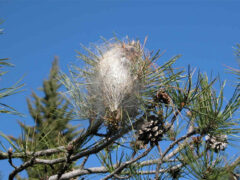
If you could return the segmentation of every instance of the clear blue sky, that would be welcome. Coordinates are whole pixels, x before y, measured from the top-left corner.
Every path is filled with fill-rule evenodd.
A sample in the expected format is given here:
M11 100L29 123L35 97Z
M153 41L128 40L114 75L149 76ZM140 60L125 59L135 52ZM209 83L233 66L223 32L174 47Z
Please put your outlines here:
M234 81L233 76L225 73L226 71L225 65L237 67L237 63L233 54L233 46L240 41L240 2L228 0L224 1L200 1L194 0L190 1L156 1L147 0L136 1L121 0L95 1L59 0L44 1L36 0L31 1L24 0L20 1L16 0L0 0L0 18L6 21L1 26L4 30L4 34L0 36L0 58L10 57L12 63L16 65L4 78L0 80L0 88L9 86L16 82L20 77L24 76L23 82L25 83L24 92L3 100L27 116L24 118L1 115L0 130L5 133L17 136L20 135L20 129L15 120L25 121L28 125L33 123L28 114L26 102L26 98L30 96L31 91L36 91L42 84L43 79L47 78L53 57L56 55L60 57L60 66L63 71L67 71L67 65L72 62L76 61L75 50L81 50L80 43L86 46L93 42L98 42L101 35L108 39L115 33L121 38L127 35L131 38L138 38L142 40L148 35L147 49L152 50L162 49L166 51L165 55L159 60L159 63L164 62L171 57L178 54L182 54L183 56L176 65L186 67L189 63L192 67L196 67L203 71L215 74L219 73L223 79L228 79L228 85L231 86ZM5 179L12 169L7 162L0 161L0 167ZM231 88L227 88L227 92L231 92Z

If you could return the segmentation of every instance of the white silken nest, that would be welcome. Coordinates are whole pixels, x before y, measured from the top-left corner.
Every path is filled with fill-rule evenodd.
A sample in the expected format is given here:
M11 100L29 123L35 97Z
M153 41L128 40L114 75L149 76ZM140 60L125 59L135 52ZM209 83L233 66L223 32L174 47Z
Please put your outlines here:
M141 78L141 74L138 68L143 66L142 51L138 50L135 42L132 42L131 45L127 44L113 44L104 52L97 62L97 63L93 68L93 73L89 77L88 82L88 88L90 97L95 97L95 105L99 107L95 108L102 114L104 114L105 120L109 123L115 126L127 115L130 117L135 116L137 111L139 102L139 97L140 93L143 88L143 82Z
M111 49L103 54L103 58L99 62L98 67L99 75L98 79L102 95L104 99L104 103L108 106L110 111L115 111L122 107L127 108L135 105L136 97L134 97L139 90L139 86L138 75L131 72L133 64L133 60L126 56L126 53L124 49L117 46Z
M99 122L103 122L108 126L118 128L125 124L131 122L128 120L134 121L141 110L153 94L157 92L164 82L163 70L159 67L154 66L152 62L159 57L158 52L152 57L144 52L144 48L139 41L124 42L116 40L118 41L107 41L102 45L94 47L97 51L91 51L86 48L88 54L79 53L79 57L87 64L80 68L76 66L70 77L64 74L62 79L63 83L68 90L69 102L71 102L80 118L85 119L90 119L91 123L96 120Z

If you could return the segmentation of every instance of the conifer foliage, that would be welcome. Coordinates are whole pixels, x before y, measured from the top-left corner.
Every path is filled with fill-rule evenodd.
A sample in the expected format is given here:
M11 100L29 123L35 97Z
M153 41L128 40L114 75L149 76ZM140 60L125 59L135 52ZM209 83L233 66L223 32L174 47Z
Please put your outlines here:
M44 93L44 98L38 97L33 91L32 95L34 99L32 103L30 99L27 99L28 107L30 113L34 120L36 124L36 132L46 132L43 134L49 134L49 136L56 137L61 133L65 137L67 141L72 140L75 135L77 135L72 132L76 129L68 125L69 121L72 120L72 113L69 109L69 103L65 101L60 95L58 91L60 90L61 85L57 78L59 70L57 58L55 58L50 72L49 79L44 81L42 90ZM51 138L50 141L55 141L54 138Z
M31 115L36 125L32 126L28 126L20 122L19 123L23 129L25 137L24 139L17 139L17 141L26 141L26 147L32 151L36 151L51 148L62 145L66 142L71 141L77 134L76 130L76 126L74 127L69 124L72 119L72 112L69 108L69 103L60 96L59 91L61 85L57 78L59 72L58 61L56 57L53 62L49 77L50 78L44 81L42 90L44 94L44 97L39 97L36 93L32 93L33 100L27 99L28 108ZM58 172L61 167L61 165L54 166L50 167L44 166L39 165L38 167L30 168L27 171L30 178L40 179L41 178L45 178ZM23 142L19 144L25 144Z
M212 180L239 179L240 157L238 152L235 156L228 153L233 143L239 142L239 134L240 84L236 83L232 93L227 101L224 89L226 82L222 82L219 78L210 78L204 73L194 73L190 66L186 69L174 67L174 63L180 56L176 56L165 62L157 61L161 56L160 51L154 52L145 51L145 41L142 45L139 40L132 40L127 39L122 41L116 38L112 40L104 40L103 44L90 49L83 47L87 52L78 52L79 58L85 62L85 66L73 65L68 74L63 72L59 73L57 59L54 60L49 79L44 81L42 91L45 95L41 97L33 93L33 100L27 99L29 111L34 121L35 126L28 126L20 122L19 123L23 130L23 136L17 139L12 138L13 142L5 135L1 134L9 143L12 148L7 149L0 143L0 159L7 159L13 169L8 180L13 180L23 170L27 171L29 179L40 179L55 180L79 178L84 180L93 178L105 180L110 179L203 179ZM74 126L69 126L73 116L79 120L80 131ZM20 166L16 166L12 159L20 158L23 162ZM233 73L239 75L239 70L231 69ZM62 83L64 94L59 93ZM238 58L240 46L236 52ZM94 164L89 159L94 159ZM77 167L75 163L81 164Z

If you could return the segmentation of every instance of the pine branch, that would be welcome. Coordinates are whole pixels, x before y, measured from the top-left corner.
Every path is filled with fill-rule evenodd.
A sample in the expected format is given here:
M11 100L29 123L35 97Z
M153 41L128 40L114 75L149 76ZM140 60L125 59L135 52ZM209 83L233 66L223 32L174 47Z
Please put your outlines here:
M23 164L18 167L17 166L13 172L12 170L12 172L9 176L9 180L14 180L14 177L20 172L33 165L34 163L35 157L34 156L28 161L27 161Z
M183 136L176 140L168 146L168 147L164 152L162 155L161 159L160 160L157 165L155 176L155 179L157 180L159 176L159 171L160 167L163 162L164 157L165 157L170 150L177 144L181 141L184 140L193 135L197 133L196 132L198 131L194 130L188 133L184 136Z
M110 178L116 174L120 172L125 168L130 165L142 158L146 156L152 149L153 148L152 146L150 147L142 153L142 154L135 158L130 160L123 163L117 168L109 175L102 179L102 180L106 180Z
M109 171L109 169L104 166L100 166L102 167L83 168L85 169L80 168L66 173L62 175L60 180L68 179L73 178L84 175L93 174L101 174L108 173ZM179 168L183 167L183 164L179 164L174 166L173 166L169 168L164 169L160 169L159 172L160 173L168 172L172 170L175 170ZM140 175L143 174L154 174L157 172L155 171L137 171L136 173ZM55 180L57 179L57 175L56 175L49 177L49 180ZM115 168L119 167L119 164L116 164L112 166ZM127 172L124 172L123 175L128 175ZM117 178L119 178L119 175L117 175ZM155 162L154 164L156 164ZM115 173L114 175L116 175Z

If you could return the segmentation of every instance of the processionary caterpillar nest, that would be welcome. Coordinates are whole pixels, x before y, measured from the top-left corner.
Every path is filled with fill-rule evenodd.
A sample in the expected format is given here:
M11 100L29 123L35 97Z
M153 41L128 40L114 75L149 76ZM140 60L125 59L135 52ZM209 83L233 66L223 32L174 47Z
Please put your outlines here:
M126 115L130 117L135 115L138 107L138 96L143 86L142 85L143 81L141 79L141 68L143 68L143 61L142 57L143 53L139 42L132 41L132 42L127 44L123 43L115 43L108 46L106 51L102 53L102 55L95 66L93 75L89 81L94 82L90 84L88 88L89 90L90 96L96 96L97 98L95 102L98 107L97 108L99 112L103 112L106 120L109 125L117 126L122 119Z

